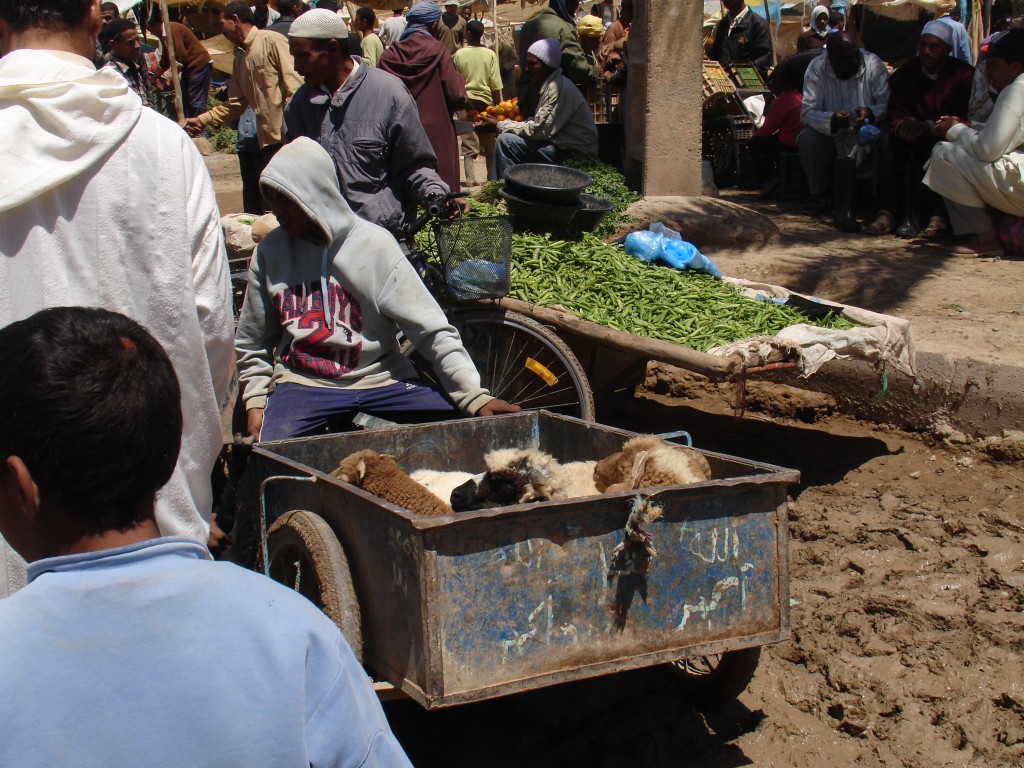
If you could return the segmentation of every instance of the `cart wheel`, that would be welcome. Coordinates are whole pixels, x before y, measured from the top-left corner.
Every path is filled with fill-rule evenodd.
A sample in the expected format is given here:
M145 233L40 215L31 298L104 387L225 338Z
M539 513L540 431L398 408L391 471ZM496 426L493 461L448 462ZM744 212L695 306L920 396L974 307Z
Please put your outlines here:
M593 392L581 364L565 342L549 329L531 318L508 310L475 309L451 309L448 314L450 322L459 332L465 347L480 374L482 383L494 396L518 405L527 410L544 409L590 421L595 419ZM405 348L405 354L413 356L419 370L432 380L436 380L422 359L417 360L412 346Z
M667 665L670 673L683 682L685 689L692 693L698 706L712 708L728 703L736 698L744 691L754 675L760 659L761 646L718 654L679 659Z
M324 519L314 513L302 509L285 513L275 521L268 531L269 574L271 578L293 589L311 601L338 625L358 660L362 662L362 642L359 607L347 558L339 541Z

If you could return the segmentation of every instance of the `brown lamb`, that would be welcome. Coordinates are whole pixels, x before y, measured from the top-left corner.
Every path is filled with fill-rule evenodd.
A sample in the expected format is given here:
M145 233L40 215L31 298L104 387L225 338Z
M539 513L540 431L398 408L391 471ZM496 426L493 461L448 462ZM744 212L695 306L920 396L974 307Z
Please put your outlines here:
M641 435L631 439L625 443L622 450L598 462L594 471L594 482L599 492L608 492L666 485L681 485L701 482L711 479L711 469L707 459L699 452L689 447L669 445L655 435Z
M426 488L415 481L399 468L393 457L379 454L371 450L361 450L343 459L332 475L343 481L356 486L390 503L420 515L431 516L448 514L451 510L436 496Z

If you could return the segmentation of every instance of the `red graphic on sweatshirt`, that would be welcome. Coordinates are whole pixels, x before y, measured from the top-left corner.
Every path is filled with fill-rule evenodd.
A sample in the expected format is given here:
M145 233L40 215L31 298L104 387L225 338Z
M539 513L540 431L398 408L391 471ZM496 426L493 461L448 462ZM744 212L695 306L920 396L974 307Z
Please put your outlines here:
M289 329L293 340L289 348L281 354L281 362L296 371L328 379L337 379L358 368L362 343L360 334L363 326L361 307L355 297L332 280L328 285L329 299L328 305L334 328L329 328L325 318L322 289L319 282L293 286L274 296L274 303L282 325Z

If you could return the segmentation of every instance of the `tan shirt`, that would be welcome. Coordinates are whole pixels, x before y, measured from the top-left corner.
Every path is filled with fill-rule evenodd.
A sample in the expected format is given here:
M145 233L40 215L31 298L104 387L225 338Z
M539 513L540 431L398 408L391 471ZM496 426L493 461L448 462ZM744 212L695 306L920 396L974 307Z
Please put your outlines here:
M228 89L228 101L198 116L204 126L219 126L239 118L248 106L252 106L256 115L258 141L261 148L283 143L283 111L288 101L304 80L295 72L287 40L282 34L268 30L260 30L253 27L242 45L235 49L232 75Z

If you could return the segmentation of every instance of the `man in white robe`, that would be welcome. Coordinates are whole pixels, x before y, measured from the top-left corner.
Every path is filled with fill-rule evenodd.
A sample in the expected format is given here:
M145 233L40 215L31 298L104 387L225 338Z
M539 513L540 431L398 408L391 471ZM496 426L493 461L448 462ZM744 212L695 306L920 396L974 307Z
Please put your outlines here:
M954 117L944 117L936 122L933 134L942 140L933 148L924 183L944 198L954 233L967 236L966 240L951 246L950 252L966 256L1000 256L1004 251L991 221L990 208L1019 218L1024 215L1024 187L1020 184L1024 173L1024 29L1013 29L991 44L985 64L988 82L999 93L988 122L969 125Z
M212 501L210 474L221 445L220 407L226 397L233 367L232 321L229 276L214 189L202 159L181 128L143 105L121 75L110 69L95 70L91 58L100 21L97 0L47 0L48 19L39 19L40 5L18 0L5 0L0 10L0 164L0 326L4 326L48 307L67 305L97 306L126 314L146 326L168 351L181 386L184 433L175 473L158 496L156 515L161 533L207 542ZM24 564L0 538L0 598L24 584Z

